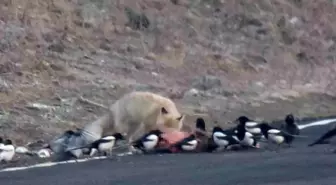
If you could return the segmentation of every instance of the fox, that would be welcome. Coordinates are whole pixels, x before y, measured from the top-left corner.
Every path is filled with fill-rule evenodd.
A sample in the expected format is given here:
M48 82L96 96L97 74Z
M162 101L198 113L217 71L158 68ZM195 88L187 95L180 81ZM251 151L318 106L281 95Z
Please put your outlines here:
M93 142L105 135L113 133L123 133L125 139L129 145L129 150L134 151L134 149L130 144L145 133L155 129L164 129L166 128L180 131L183 126L183 122L185 118L185 114L180 113L175 104L171 99L155 93L144 91L133 91L125 95L111 105L110 104L108 112L96 120L84 126L82 130L82 134L85 138L86 142Z

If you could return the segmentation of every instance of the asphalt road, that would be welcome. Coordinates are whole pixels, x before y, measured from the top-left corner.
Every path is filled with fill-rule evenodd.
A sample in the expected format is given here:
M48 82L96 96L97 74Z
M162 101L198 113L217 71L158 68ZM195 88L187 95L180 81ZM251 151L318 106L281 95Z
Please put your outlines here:
M307 147L307 144L314 140L331 127L331 125L306 128L302 131L302 135L311 136L308 138L297 138L294 147L287 149L281 149L277 152L271 151L250 151L228 152L209 154L174 154L139 156L129 156L113 159L96 160L75 164L63 164L51 167L38 168L19 171L5 172L0 172L0 183L7 185L32 185L37 184L60 185L134 185L147 185L151 184L160 185L182 184L187 185L224 185L228 184L233 185L318 185L328 185L333 184L336 180L336 155L327 150L333 148L329 145L324 145L313 147Z

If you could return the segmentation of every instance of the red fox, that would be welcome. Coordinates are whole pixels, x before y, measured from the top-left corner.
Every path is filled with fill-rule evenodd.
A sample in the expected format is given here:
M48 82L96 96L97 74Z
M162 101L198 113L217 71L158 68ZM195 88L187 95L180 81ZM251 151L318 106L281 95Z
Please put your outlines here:
M184 119L185 115L179 112L174 102L168 98L162 96L154 93L148 92L135 91L127 94L110 106L108 113L104 115L97 120L86 125L83 129L83 134L87 142L92 142L95 140L100 138L107 133L115 132L123 133L128 143L130 143L145 133L157 128L170 128L178 130L182 129Z

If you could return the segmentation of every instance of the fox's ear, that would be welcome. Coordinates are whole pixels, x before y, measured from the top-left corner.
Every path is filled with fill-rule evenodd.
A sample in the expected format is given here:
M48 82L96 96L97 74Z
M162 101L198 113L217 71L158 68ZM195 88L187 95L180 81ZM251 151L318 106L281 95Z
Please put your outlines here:
M179 121L182 125L183 124L185 116L186 115L182 115L175 120Z
M163 114L167 114L168 112L163 106L161 109L161 113Z
M184 124L184 121L185 115L182 115L176 119L178 122L179 123L178 130L181 130Z
M184 116L185 115L182 115L176 119L179 121L181 121Z

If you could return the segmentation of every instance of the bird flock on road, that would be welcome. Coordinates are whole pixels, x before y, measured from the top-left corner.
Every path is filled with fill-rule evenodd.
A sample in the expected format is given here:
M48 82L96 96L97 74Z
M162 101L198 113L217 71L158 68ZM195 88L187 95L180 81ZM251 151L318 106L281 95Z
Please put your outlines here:
M219 126L214 126L209 134L206 130L206 124L203 118L200 117L196 119L195 128L189 135L174 143L170 143L162 136L163 131L157 129L152 130L136 140L131 144L135 152L145 154L168 153L220 152L225 150L246 149L253 149L270 148L268 147L261 147L261 143L267 143L267 146L274 146L277 151L281 146L290 147L294 140L299 137L308 137L300 135L300 130L292 114L287 114L281 127L276 127L266 122L258 122L250 119L246 116L240 116L234 121L235 125L231 128L225 130ZM15 146L10 139L5 139L0 137L0 162L6 163L11 162L16 153L31 156L36 156L40 158L48 158L54 155L61 155L77 159L86 155L90 157L98 155L112 156L112 150L123 145L117 146L119 141L125 140L124 136L119 133L114 133L113 135L105 136L88 145L71 147L64 150L64 145L68 144L70 138L81 138L81 130L74 131L68 130L56 138L36 151L31 151L22 146ZM317 144L327 144L329 139L336 134L336 127L323 135L308 146L313 146Z

